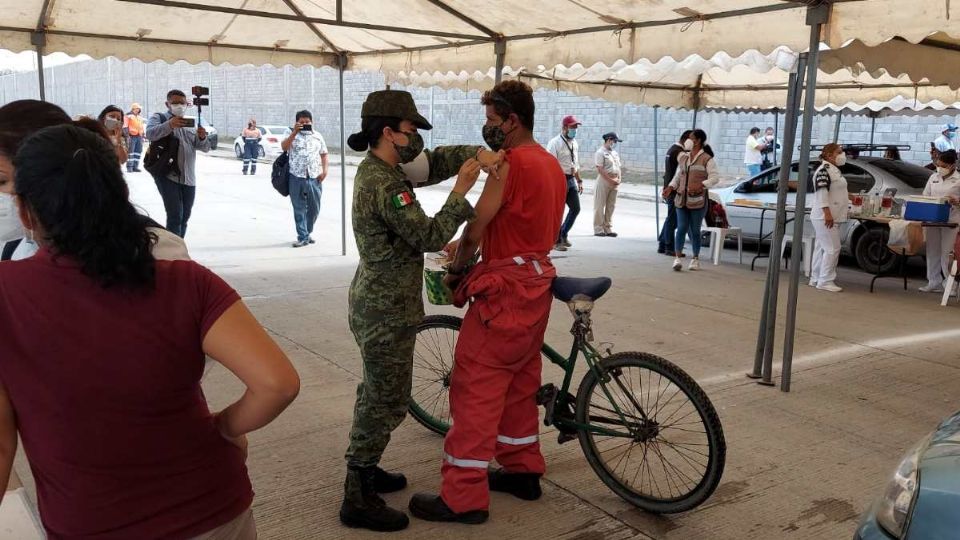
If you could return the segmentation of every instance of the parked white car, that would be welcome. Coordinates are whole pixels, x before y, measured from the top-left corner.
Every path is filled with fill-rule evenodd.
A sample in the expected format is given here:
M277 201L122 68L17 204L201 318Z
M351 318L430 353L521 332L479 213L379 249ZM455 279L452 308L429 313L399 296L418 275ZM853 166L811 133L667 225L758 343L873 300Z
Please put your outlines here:
M259 156L263 158L275 158L282 153L281 142L287 138L291 132L291 128L285 126L265 125L257 126L263 136L260 141ZM237 159L243 159L244 142L242 135L235 138L234 146L235 152Z

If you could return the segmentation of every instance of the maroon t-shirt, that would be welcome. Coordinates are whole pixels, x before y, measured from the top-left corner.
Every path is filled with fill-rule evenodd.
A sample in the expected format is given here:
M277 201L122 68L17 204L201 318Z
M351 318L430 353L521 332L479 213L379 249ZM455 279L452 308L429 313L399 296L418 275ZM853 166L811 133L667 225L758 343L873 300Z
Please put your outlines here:
M136 292L100 287L67 258L55 258L43 249L30 259L0 263L0 378L13 404L22 441L36 481L41 517L50 538L117 539L190 538L213 529L238 516L252 504L253 493L241 451L223 439L215 427L200 386L205 359L201 346L204 335L224 311L240 299L236 292L214 273L192 261L157 261L155 290Z

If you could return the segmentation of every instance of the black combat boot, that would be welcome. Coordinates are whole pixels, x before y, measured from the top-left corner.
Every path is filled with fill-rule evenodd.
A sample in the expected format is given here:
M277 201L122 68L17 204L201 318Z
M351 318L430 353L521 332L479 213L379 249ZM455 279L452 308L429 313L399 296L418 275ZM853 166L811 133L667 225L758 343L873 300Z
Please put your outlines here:
M407 487L407 480L403 474L397 473L389 473L379 467L374 467L374 485L376 493L391 493L403 490Z
M541 475L533 473L509 473L501 469L488 471L488 481L490 490L500 492L507 493L524 500L533 501L539 499L542 495L542 490L540 484Z
M409 510L417 518L429 521L442 522L454 522L475 525L481 524L487 521L489 514L487 510L476 510L460 513L456 513L450 509L439 495L421 493L414 495L409 504Z
M376 491L376 471L374 467L354 468L349 467L345 483L345 494L340 513L340 520L344 525L354 528L363 528L380 532L390 532L403 530L409 526L409 520L405 513L389 507Z

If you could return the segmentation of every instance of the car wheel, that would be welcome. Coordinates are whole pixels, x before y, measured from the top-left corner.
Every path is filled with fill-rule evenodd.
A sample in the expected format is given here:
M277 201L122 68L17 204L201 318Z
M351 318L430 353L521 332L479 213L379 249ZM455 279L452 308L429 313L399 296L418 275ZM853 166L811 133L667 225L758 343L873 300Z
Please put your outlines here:
M858 266L862 269L870 273L886 274L891 272L900 264L900 256L887 249L887 243L889 236L889 229L885 227L872 227L859 236L853 250Z
M263 146L261 145L258 146L259 150L259 157L261 158L265 158L266 156L266 152Z
M243 153L241 148L239 144L235 144L235 150L236 158L238 159L242 159L243 157Z

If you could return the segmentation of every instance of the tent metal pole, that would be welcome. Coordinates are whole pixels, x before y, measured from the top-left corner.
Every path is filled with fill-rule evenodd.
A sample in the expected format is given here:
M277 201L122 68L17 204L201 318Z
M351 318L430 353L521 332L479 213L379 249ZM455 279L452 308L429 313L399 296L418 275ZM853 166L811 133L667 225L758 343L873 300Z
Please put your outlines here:
M800 162L793 237L795 242L802 242L805 217L806 192L810 175L809 166L811 150L812 120L816 102L816 87L819 63L819 46L822 27L829 19L831 4L822 4L816 7L809 8L807 14L807 24L811 26L807 70L805 104L803 112L803 125L801 139ZM789 393L791 381L796 324L796 315L798 298L802 249L792 249L791 272L789 286L781 375L781 391Z
M703 75L701 73L697 78L696 85L694 90L693 101L694 105L693 109L693 114L692 129L697 129L698 112L701 106L701 88Z
M34 32L31 36L31 43L35 46L37 63L37 67L39 91L39 97L41 101L46 101L45 78L43 60L44 48L46 44L46 35L42 32Z
M776 166L778 162L777 142L779 131L779 108L774 108L774 126L773 156L773 165ZM789 85L788 89L788 93L793 89L793 85ZM788 95L788 103L790 103L790 98Z
M834 133L833 142L836 143L839 141L840 132L842 120L842 111L837 111L837 115Z
M772 386L772 357L775 338L776 317L779 287L779 278L780 248L785 229L786 215L785 208L789 177L789 165L792 161L793 148L795 144L797 119L798 115L806 61L806 53L801 53L795 72L790 72L786 108L783 161L785 165L778 176L777 208L773 238L770 249L770 256L767 272L753 369L747 376L754 379L763 378L759 383Z
M874 145L877 114L872 112L870 115L871 119L871 123L869 143L871 147ZM872 149L869 151L871 156L874 154Z
M341 255L346 257L347 251L347 231L346 208L346 170L347 166L346 157L345 115L344 98L344 75L347 65L347 56L342 53L338 56L339 94L340 145L341 191Z
M772 370L775 341L777 313L779 298L781 254L785 237L787 218L786 206L789 187L789 181L796 136L797 119L799 115L803 84L805 76L803 72L806 66L807 58L803 56L797 66L797 72L790 75L794 84L790 91L788 106L794 111L788 122L788 128L792 128L788 149L784 151L783 162L778 179L778 195L774 231L770 249L768 271L768 290L769 300L766 309L764 336L763 358L760 384L773 386ZM797 250L797 243L793 242L792 252Z
M503 71L505 62L506 46L506 41L502 40L496 41L494 49L496 57L495 68L495 84L499 84L502 80Z
M660 235L660 207L659 164L658 133L658 116L659 106L653 106L653 139L654 171L654 193L655 211L656 231L658 240Z

